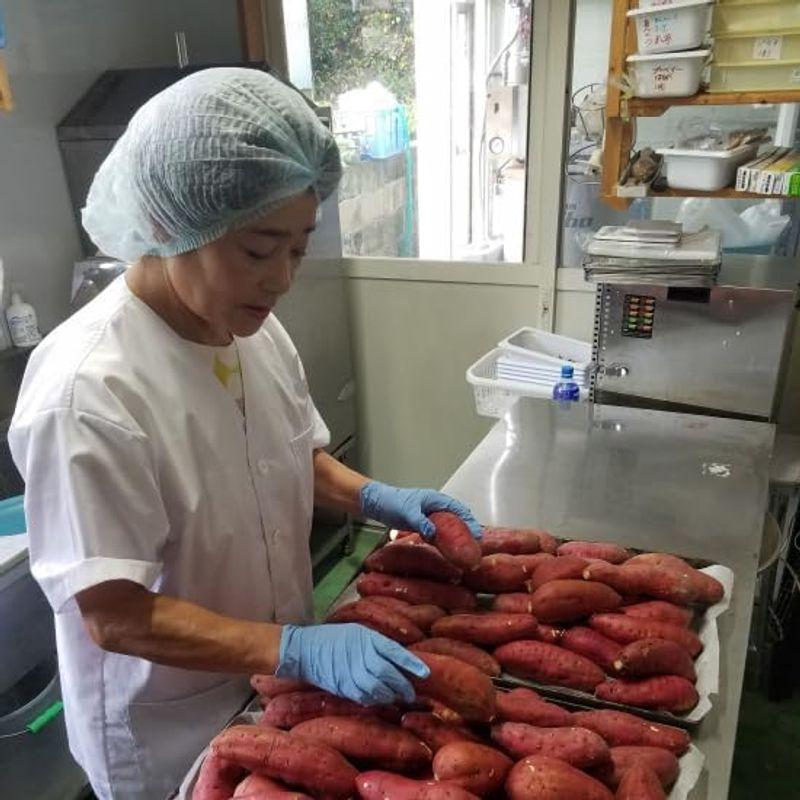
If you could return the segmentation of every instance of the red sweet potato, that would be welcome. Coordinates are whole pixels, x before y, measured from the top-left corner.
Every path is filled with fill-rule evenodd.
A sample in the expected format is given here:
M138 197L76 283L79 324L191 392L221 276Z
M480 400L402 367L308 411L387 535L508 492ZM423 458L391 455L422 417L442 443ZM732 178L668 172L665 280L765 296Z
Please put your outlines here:
M446 559L436 547L424 542L416 542L409 537L391 542L373 552L365 559L364 566L368 570L404 577L425 578L441 582L458 582L463 571Z
M412 683L419 694L432 698L457 712L466 722L489 722L495 717L495 699L493 686L490 678L475 667L452 657L430 653L419 652L415 654L430 668L430 675L423 679L411 677Z
M547 701L540 697L538 693L528 688L517 688L510 691L497 691L496 696L497 717L500 721L525 723L537 727L568 727L572 724L570 712L553 703Z
M428 632L433 622L445 615L445 610L437 606L429 604L413 605L397 598L378 595L374 595L369 598L372 602L391 608L407 617L423 631Z
M474 591L488 593L516 592L525 588L525 582L529 577L529 573L525 564L519 560L523 557L499 553L482 557L479 564L474 569L464 572L462 583Z
M648 677L655 675L678 675L694 683L696 679L696 673L692 659L682 647L673 641L655 638L649 638L633 642L622 648L613 664L616 674L628 678Z
M488 555L496 553L505 553L513 555L528 554L533 554L541 551L540 532L534 529L519 529L496 527L484 527L480 544L483 555Z
M532 595L533 614L544 624L571 622L593 614L617 609L622 601L620 596L611 588L601 583L576 579L550 580L536 589Z
M532 576L536 568L542 563L555 560L555 556L549 553L542 552L534 554L521 554L512 557L528 571L529 576Z
M382 605L374 603L367 597L341 606L327 616L326 621L332 623L359 623L388 637L404 645L408 645L421 640L424 636L423 632L406 616L394 610Z
M344 800L352 795L357 771L343 756L328 746L311 742L276 729L258 725L237 725L226 729L212 740L210 748L212 754L233 762L250 771L258 772L308 790L311 794Z
M479 543L472 535L466 525L458 515L448 512L434 512L428 516L436 528L432 543L447 560L463 570L470 570L479 565L481 557L481 548Z
M431 604L447 609L471 609L476 607L477 601L474 593L464 587L445 584L423 579L404 578L376 573L365 573L360 576L357 582L357 589L360 595L365 596L379 595L398 598L412 604Z
M566 649L585 657L592 661L609 673L614 671L614 662L623 647L617 642L612 640L590 628L582 626L577 626L565 630L560 640L560 645Z
M694 658L703 650L702 642L696 634L686 628L659 621L632 617L621 614L605 614L594 614L589 620L589 625L604 635L623 644L627 644L646 638L659 638L672 641L684 648L688 654Z
M691 609L665 601L652 600L622 606L619 610L626 615L639 618L657 620L687 627L691 624L693 616Z
M505 788L509 800L614 800L613 796L606 786L590 776L561 760L544 756L529 756L516 763L508 775Z
M480 797L492 796L503 787L507 775L513 765L512 761L504 754L492 747L486 745L469 742L454 742L443 747L435 755L433 761L433 773L436 781L444 781L462 788Z
M555 627L550 625L538 624L537 627L537 638L544 642L552 644L559 644L564 634L565 629L561 627Z
M263 698L272 698L280 694L301 691L313 691L318 688L299 679L281 678L271 675L256 674L251 676L250 683L252 688Z
M487 652L467 642L444 637L435 637L425 639L411 646L412 652L425 652L451 656L472 665L492 678L500 675L500 667L496 660Z
M672 675L664 675L636 680L612 680L597 686L595 692L596 696L601 699L638 707L680 713L688 712L697 705L699 697L694 685L684 678Z
M532 755L542 755L560 759L579 769L587 769L608 761L610 757L608 745L599 735L587 729L573 726L563 727L538 727L518 722L504 722L491 726L491 739L507 752L516 760Z
M669 788L677 779L680 769L678 761L674 754L667 750L655 747L635 746L622 746L610 748L610 763L598 768L596 773L601 780L613 789L618 787L624 775L634 764L643 763L650 767L657 775L662 787Z
M456 785L446 782L415 780L384 771L373 770L359 774L355 782L358 795L362 800L478 800L477 796Z
M501 646L494 651L494 655L505 671L519 677L532 679L541 683L565 686L590 692L606 678L601 668L588 659L557 646L538 641L523 640L509 643Z
M589 560L599 559L614 564L624 563L632 555L624 548L614 543L582 541L569 541L559 546L556 551L558 556L574 555Z
M577 556L563 556L541 562L533 571L527 585L529 591L534 592L541 586L550 581L562 579L578 579L582 577L584 571L589 563L584 559Z
M353 716L376 716L389 721L395 721L400 717L397 708L393 706L362 706L348 699L339 697L322 690L284 693L271 699L267 704L259 724L280 728L291 728L303 721L319 717L348 715Z
M634 564L650 565L660 569L673 571L689 579L694 587L698 597L697 602L706 605L710 605L720 601L724 594L724 588L721 583L714 578L693 567L684 560L674 555L661 553L646 553L635 556L630 562Z
M245 774L245 769L237 763L213 754L209 753L203 761L191 796L193 800L229 800Z
M473 742L481 742L480 738L465 726L444 721L434 714L426 712L408 712L402 716L401 726L410 731L426 744L435 753L445 745L454 742L464 741Z
M536 636L537 624L536 618L528 614L517 614L489 611L484 613L457 614L441 618L433 624L431 631L434 636L446 637L485 646L493 646L517 640Z
M526 592L514 592L512 593L501 593L496 595L493 599L491 605L491 610L506 613L532 613L531 594Z
M687 732L677 727L652 722L626 712L602 709L604 710L581 711L572 713L572 724L587 728L594 731L604 738L610 747L625 746L648 746L666 749L678 756L686 752L690 744L690 738Z
M615 795L615 800L666 800L666 795L656 772L645 761L636 761L624 772Z
M244 799L255 800L311 800L310 796L302 793L292 791L280 783L268 777L255 773L251 773L238 784L233 795L234 800Z

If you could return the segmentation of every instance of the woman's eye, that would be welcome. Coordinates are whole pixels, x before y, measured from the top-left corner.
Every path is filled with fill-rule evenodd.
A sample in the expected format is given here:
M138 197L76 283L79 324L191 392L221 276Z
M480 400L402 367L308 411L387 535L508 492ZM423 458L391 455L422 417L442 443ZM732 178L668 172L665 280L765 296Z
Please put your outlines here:
M270 257L273 253L262 253L246 248L245 247L245 252L248 257L255 260L263 260Z

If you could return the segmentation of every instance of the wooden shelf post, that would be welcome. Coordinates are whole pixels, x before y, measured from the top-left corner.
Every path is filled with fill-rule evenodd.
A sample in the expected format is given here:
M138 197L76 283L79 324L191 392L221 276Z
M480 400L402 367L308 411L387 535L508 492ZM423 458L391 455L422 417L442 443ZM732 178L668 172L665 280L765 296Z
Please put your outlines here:
M11 111L14 107L14 103L7 71L4 59L0 52L0 110Z

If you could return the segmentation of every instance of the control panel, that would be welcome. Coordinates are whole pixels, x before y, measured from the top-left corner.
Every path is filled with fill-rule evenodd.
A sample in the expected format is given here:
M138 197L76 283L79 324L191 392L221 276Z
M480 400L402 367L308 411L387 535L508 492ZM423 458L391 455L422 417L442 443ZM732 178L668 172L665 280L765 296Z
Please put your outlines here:
M652 338L655 314L656 298L652 296L644 295L625 294L624 299L621 332L621 336L648 339Z

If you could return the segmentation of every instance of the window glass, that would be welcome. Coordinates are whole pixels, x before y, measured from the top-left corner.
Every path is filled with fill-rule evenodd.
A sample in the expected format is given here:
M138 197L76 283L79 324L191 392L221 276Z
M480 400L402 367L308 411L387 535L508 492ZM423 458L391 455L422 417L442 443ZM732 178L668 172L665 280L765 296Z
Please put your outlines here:
M319 105L329 105L346 170L338 193L344 254L450 260L522 261L523 253L532 0L283 0L290 79Z

